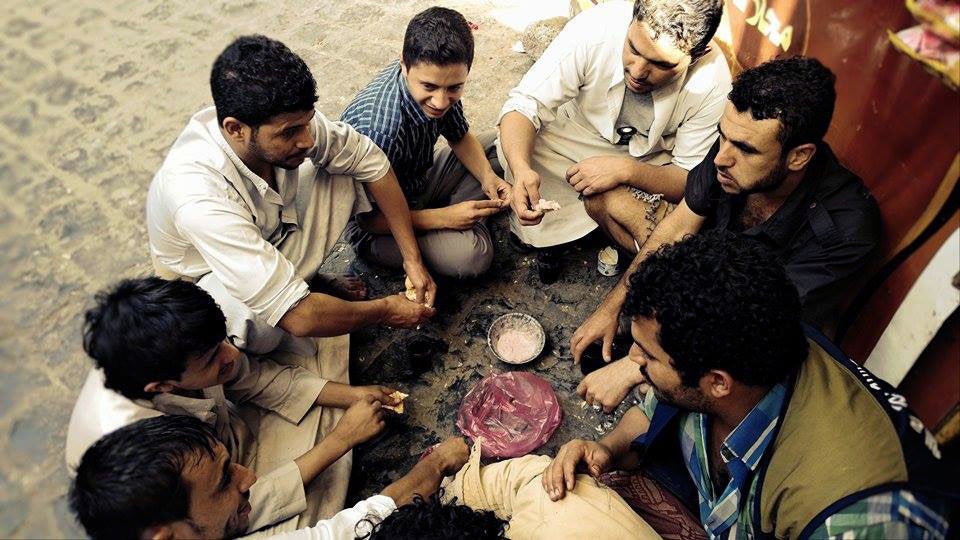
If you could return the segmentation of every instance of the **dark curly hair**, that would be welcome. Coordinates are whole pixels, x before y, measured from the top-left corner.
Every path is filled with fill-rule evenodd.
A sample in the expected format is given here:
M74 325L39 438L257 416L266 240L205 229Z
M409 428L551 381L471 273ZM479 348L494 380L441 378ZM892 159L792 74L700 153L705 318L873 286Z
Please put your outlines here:
M719 25L722 16L723 0L636 0L633 9L633 19L639 22L645 22L653 32L655 38L665 34L672 39L678 48L695 58L705 52Z
M233 117L253 128L257 128L279 114L312 110L318 98L315 81L305 62L282 43L261 35L241 36L227 46L214 62L210 78L211 90L220 125L228 117Z
M493 511L476 511L466 506L456 504L456 498L445 504L440 501L441 494L435 494L426 499L419 495L415 496L412 503L402 506L378 523L373 523L370 519L359 522L357 529L373 527L368 533L358 535L357 539L381 540L481 540L506 538L505 533L507 522L497 517Z
M172 415L144 419L121 428L101 438L85 452L77 468L68 496L70 508L89 536L95 539L140 538L147 528L189 518L190 488L181 476L186 465L203 454L214 457L217 440L211 427L193 416Z
M224 314L211 296L197 285L183 281L169 281L155 277L123 280L110 289L96 294L96 305L84 314L83 348L104 373L106 386L131 399L148 398L143 388L147 383L168 380L179 380L186 368L188 360L209 350L226 337L226 326Z
M783 381L798 368L807 355L808 347L801 324L801 306L797 290L787 276L783 266L770 251L754 240L726 231L717 230L689 236L680 242L664 246L644 260L631 278L624 313L631 317L654 318L659 324L659 344L669 355L685 386L693 386L711 369L725 370L737 381L750 386L769 386Z
M465 63L470 70L474 57L474 39L468 23L461 13L451 9L440 7L431 7L415 15L408 24L405 34L401 56L405 65L409 68L422 62L442 66Z
M799 145L820 142L828 130L834 109L836 97L834 74L815 58L798 56L772 60L742 72L734 81L728 97L739 112L749 111L755 120L778 119L781 126L778 135L782 155Z

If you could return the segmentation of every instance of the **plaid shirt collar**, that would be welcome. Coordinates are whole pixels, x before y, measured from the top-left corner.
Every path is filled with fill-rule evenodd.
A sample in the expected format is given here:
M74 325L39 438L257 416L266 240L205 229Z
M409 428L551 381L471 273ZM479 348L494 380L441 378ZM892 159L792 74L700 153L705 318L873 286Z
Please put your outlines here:
M397 77L396 83L400 91L400 106L406 117L411 120L415 125L429 123L432 119L428 117L421 107L414 99L409 90L406 78L403 76L402 69L398 68L396 77Z
M781 383L771 389L726 438L721 446L720 453L730 475L730 480L721 494L715 495L709 472L708 447L708 420L706 415L695 413L687 415L682 428L681 443L687 467L699 493L701 521L711 538L723 538L737 519L742 500L745 500L750 478L757 467L772 439L786 396L786 387Z

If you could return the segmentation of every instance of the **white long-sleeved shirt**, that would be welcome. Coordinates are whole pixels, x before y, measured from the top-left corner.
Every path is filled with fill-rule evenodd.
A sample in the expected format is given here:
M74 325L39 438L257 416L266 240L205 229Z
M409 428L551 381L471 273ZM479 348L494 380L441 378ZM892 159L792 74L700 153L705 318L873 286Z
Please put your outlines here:
M370 526L384 519L397 508L395 503L390 497L383 495L375 495L339 512L329 519L323 520L311 527L297 530L270 537L270 540L354 540L361 533L368 532ZM370 524L362 523L365 519L370 519Z
M175 275L197 278L212 272L232 296L247 306L271 326L275 326L287 311L309 293L308 287L293 264L277 248L290 231L300 226L305 217L298 214L297 193L309 193L308 182L330 181L330 175L347 175L359 182L377 181L388 172L389 162L381 150L369 139L342 122L332 122L317 111L310 125L316 141L307 161L295 170L275 169L277 190L245 166L222 136L214 107L210 107L195 114L173 145L150 186L146 207L150 254L157 268Z
M556 119L558 107L570 103L596 131L613 144L619 141L615 129L626 91L622 55L628 28L631 23L633 2L611 1L596 6L578 15L567 24L509 95L500 113L500 118L512 111L518 112L531 121L537 130ZM647 137L634 137L630 143L630 154L638 158L666 151L674 164L688 171L700 163L717 137L717 127L731 84L729 69L722 54L715 48L693 63L681 77L653 91L654 117Z

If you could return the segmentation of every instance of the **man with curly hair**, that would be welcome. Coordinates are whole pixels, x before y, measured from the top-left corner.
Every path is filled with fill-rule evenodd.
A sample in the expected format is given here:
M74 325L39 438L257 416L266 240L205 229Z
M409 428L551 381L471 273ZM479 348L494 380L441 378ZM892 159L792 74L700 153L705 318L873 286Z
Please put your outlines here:
M542 486L554 501L563 499L579 482L574 472L579 465L595 477L613 469L641 471L635 481L617 482L627 498L654 525L667 511L647 506L652 501L679 500L711 538L943 538L947 533L946 504L958 501L957 464L939 450L933 438L894 389L848 358L817 331L801 324L801 304L795 288L777 258L758 241L718 229L690 237L652 252L631 275L624 311L631 319L632 346L628 359L650 384L644 403L630 409L612 432L598 441L574 440L562 446L543 477Z
M705 159L688 175L683 201L649 233L641 203L608 193L587 200L587 209L622 249L635 254L633 262L621 280L571 337L571 350L576 362L589 344L602 340L604 360L611 362L611 345L616 334L630 274L642 260L660 246L702 230L728 230L758 240L774 252L799 292L805 321L818 327L835 317L839 303L855 274L865 266L878 245L881 232L878 206L860 179L841 165L823 138L831 122L836 97L833 73L814 58L801 57L773 60L741 73L735 81L719 125L720 136ZM642 378L627 359L622 359L588 375L578 387L579 395L610 412Z
M656 206L651 215L660 215L668 209L665 200L675 202L682 198L687 172L700 163L717 137L716 129L730 85L730 72L722 54L710 44L722 16L723 0L637 0L633 3L613 1L600 4L572 18L511 92L499 115L498 157L513 188L511 230L520 242L539 249L537 256L541 280L546 284L558 278L557 249L548 248L572 242L595 230L598 225L586 212L582 198L604 193L615 193ZM542 199L559 203L560 208L546 213L538 203Z

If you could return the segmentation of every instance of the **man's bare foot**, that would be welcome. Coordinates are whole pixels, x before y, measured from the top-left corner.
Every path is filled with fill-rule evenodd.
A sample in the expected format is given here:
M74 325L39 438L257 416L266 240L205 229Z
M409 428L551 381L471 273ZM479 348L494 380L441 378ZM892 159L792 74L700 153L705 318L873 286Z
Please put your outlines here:
M366 284L361 278L350 274L318 274L310 281L310 289L315 292L321 292L335 296L344 300L355 301L366 300L369 296Z

